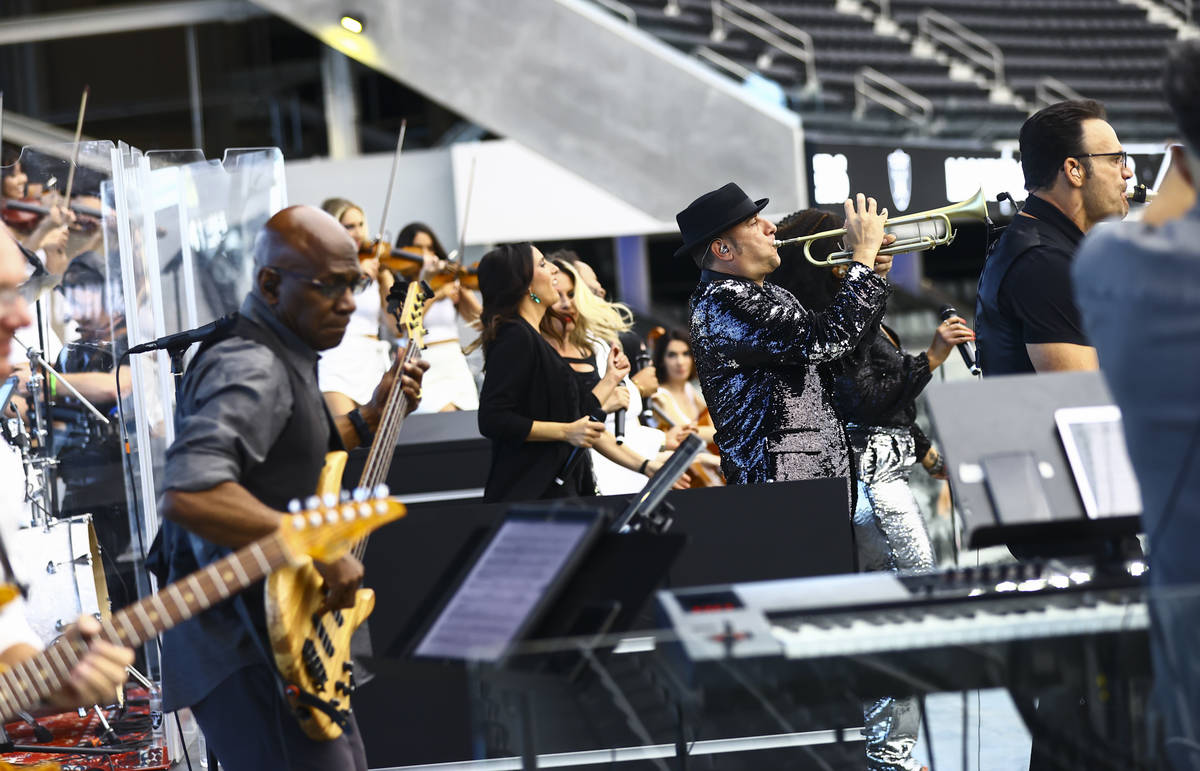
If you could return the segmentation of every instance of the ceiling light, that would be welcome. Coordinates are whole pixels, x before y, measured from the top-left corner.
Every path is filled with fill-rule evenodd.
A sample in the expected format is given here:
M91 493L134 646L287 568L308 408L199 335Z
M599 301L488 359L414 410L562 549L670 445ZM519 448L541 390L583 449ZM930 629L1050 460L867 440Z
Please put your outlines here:
M340 20L340 25L346 30L355 34L361 34L365 29L365 23L360 17L350 14L344 14Z

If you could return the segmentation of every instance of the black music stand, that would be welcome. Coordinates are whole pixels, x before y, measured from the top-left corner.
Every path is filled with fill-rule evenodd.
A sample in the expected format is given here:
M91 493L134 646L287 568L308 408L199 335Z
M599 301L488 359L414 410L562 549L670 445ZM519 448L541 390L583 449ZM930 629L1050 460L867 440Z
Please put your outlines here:
M1070 372L1047 374L992 377L981 380L933 384L925 391L935 432L942 447L957 509L963 514L964 543L973 546L1028 544L1051 545L1077 554L1096 553L1098 544L1138 533L1140 525L1138 510L1101 518L1088 518L1055 420L1056 413L1067 408L1113 405L1113 400L1099 372Z

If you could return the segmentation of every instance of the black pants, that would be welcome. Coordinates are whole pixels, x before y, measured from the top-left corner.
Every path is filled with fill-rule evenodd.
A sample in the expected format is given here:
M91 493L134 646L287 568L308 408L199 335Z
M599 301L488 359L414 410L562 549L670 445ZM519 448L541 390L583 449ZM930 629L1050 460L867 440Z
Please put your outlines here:
M192 709L209 746L226 771L367 771L365 751L353 716L347 730L335 741L315 742L303 732L298 721L279 693L274 674L263 664L244 667L226 679Z

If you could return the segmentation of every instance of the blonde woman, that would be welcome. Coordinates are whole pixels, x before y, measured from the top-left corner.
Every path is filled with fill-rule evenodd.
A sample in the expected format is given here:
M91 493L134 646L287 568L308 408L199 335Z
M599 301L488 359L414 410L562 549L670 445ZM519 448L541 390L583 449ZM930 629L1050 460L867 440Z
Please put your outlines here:
M360 268L375 281L375 286L355 296L355 308L341 343L337 347L323 352L318 367L318 382L332 415L343 415L369 402L376 386L392 364L391 345L380 337L381 325L387 323L384 311L387 296L392 284L390 271L381 270L377 258L360 260ZM331 198L324 201L321 208L335 218L346 230L361 251L371 240L362 208L344 198Z
M620 349L618 335L632 327L632 311L623 304L606 302L591 291L573 265L568 253L558 252L553 263L558 269L559 302L543 317L541 328L543 336L571 367L583 388L591 390L607 414L606 429L615 433L614 412L626 409L624 443L627 448L646 458L665 460L664 450L674 449L688 432L683 428L667 433L640 425L636 418L642 407L640 392L628 378L630 367L628 359ZM599 492L604 495L636 492L645 485L645 477L626 468L593 451L592 461Z

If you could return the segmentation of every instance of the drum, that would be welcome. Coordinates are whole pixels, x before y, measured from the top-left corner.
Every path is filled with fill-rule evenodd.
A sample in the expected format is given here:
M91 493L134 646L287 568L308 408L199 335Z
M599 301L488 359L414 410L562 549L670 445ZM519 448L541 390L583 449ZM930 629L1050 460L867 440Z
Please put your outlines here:
M83 613L108 615L109 606L104 573L90 514L51 521L48 525L19 529L13 535L13 543L8 551L17 573L28 582L26 613L30 626L48 644Z

